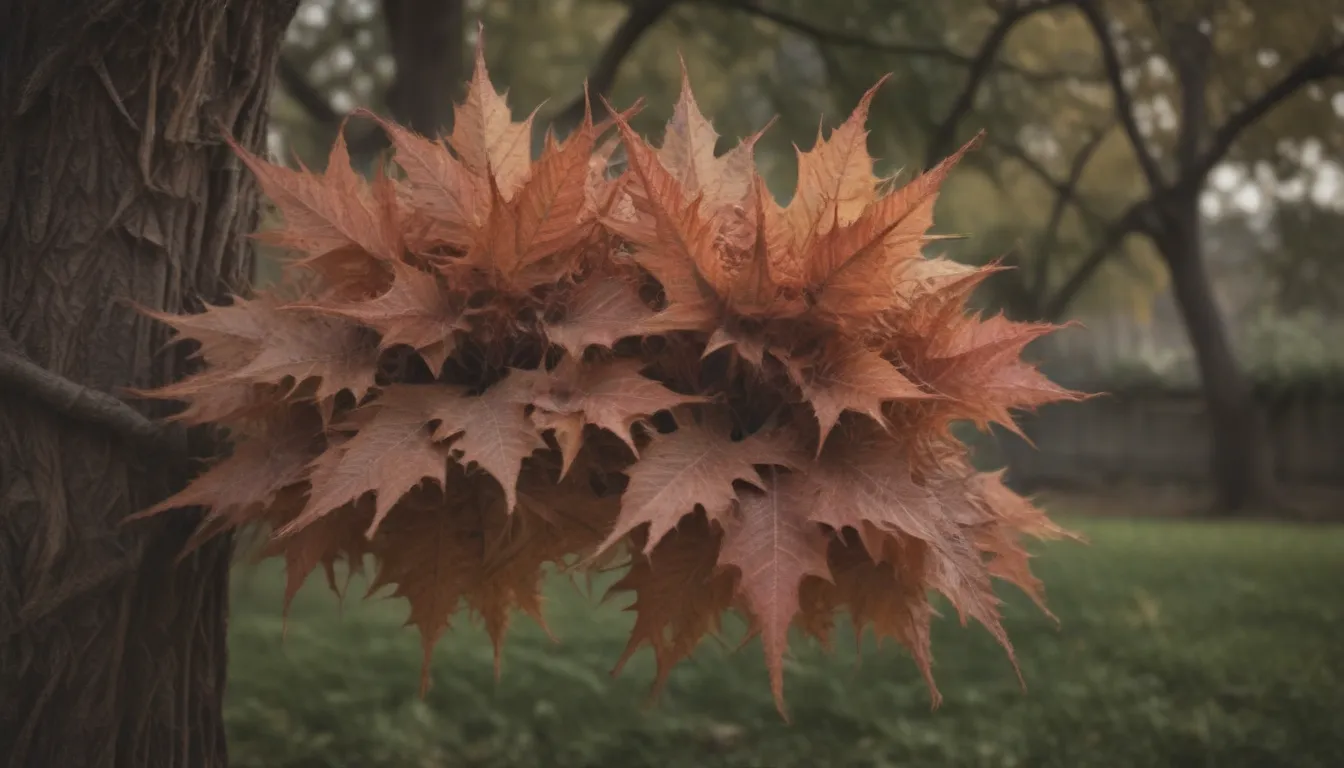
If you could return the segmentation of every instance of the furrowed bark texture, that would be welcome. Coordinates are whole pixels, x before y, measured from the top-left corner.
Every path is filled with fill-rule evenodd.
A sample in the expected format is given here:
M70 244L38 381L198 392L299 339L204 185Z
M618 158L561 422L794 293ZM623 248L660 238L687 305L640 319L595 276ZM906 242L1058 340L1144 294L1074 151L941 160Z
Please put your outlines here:
M252 251L245 238L258 221L254 184L219 137L224 130L255 151L264 147L267 105L278 46L297 0L11 0L0 4L0 321L12 348L59 376L103 392L160 385L184 373L181 353L164 353L165 329L137 314L132 304L177 311L242 290L252 270ZM175 562L194 521L178 515L122 527L119 521L179 488L186 478L96 425L59 415L49 404L0 389L0 765L97 768L112 766L208 768L227 764L222 720L229 542L216 541L179 563Z

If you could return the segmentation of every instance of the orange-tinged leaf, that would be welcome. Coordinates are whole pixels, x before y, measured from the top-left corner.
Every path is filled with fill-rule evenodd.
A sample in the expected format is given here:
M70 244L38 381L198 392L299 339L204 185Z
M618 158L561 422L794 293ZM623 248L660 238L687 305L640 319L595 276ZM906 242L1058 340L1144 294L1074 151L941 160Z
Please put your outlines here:
M788 630L799 610L799 587L806 576L831 579L827 563L827 537L819 526L809 518L814 498L806 481L799 476L784 474L770 467L766 472L762 491L748 489L741 492L736 514L725 521L723 542L719 557L719 564L737 568L741 575L738 588L760 631L776 704L781 714L785 713L783 694L783 661L787 648Z
M436 439L456 438L451 448L464 461L473 462L494 477L504 491L507 511L515 507L518 479L523 460L534 451L547 447L537 430L525 414L526 391L516 382L507 379L494 385L481 394L439 399L435 401L431 416L440 422L434 433Z
M1013 431L1018 431L1009 409L1034 407L1050 402L1081 399L1081 395L1054 384L1032 366L1020 360L1021 352L1027 344L1052 330L1049 325L1012 322L999 315L982 322L974 318L960 318L954 324L940 327L937 335L928 337L929 347L919 362L920 373L933 386L953 399L959 418L969 420L983 428L995 422Z
M478 35L473 72L464 102L455 106L453 130L448 140L464 164L474 172L492 178L504 200L511 200L528 175L531 165L531 131L535 112L522 122L514 123L506 99L491 85L484 57L483 35Z
M369 551L369 544L365 534L372 517L371 504L349 505L318 519L289 535L268 541L263 551L266 555L283 557L285 562L286 582L284 594L284 617L288 617L293 600L311 573L320 565L326 573L328 586L339 596L343 593L335 579L335 565L344 559L350 572L359 572L363 558ZM292 515L280 515L279 528L294 519ZM300 497L293 506L296 513L302 510L304 500Z
M588 163L594 144L593 125L586 119L584 124L559 147L546 151L537 162L530 177L517 196L518 209L516 243L521 265L529 265L555 253L577 246L589 233L584 223Z
M981 268L963 264L944 258L913 258L896 266L898 309L910 310L917 300L938 294L949 289L955 289L959 284L972 279L978 279Z
M620 146L619 137L611 136L597 146L588 160L588 167L585 183L585 201L586 211L596 217L609 213L621 191L620 177L608 178L614 152Z
M577 288L562 319L545 325L545 332L550 341L566 349L571 355L581 356L587 347L595 345L610 348L621 338L636 334L640 325L656 314L640 297L636 286L621 276L589 278Z
M284 394L277 386L223 380L217 372L207 371L150 391L130 390L130 394L158 399L185 401L188 407L169 416L168 420L192 425L221 424L258 417L284 400Z
M806 246L838 225L843 226L857 220L865 208L874 201L878 182L872 171L873 162L867 150L867 131L865 125L873 97L889 76L885 76L864 94L849 118L832 132L829 138L823 139L820 129L813 150L798 152L798 180L794 196L784 212L797 245Z
M896 441L870 434L856 434L849 440L834 443L813 473L821 486L812 519L838 529L844 525L858 529L862 536L864 523L884 533L908 536L928 544L933 559L928 578L929 585L943 593L962 615L973 617L986 627L1012 656L1012 649L999 618L997 599L990 583L991 574L965 531L949 516L947 507L927 489L915 484L909 476L908 457ZM874 539L865 541L871 552Z
M410 206L433 220L433 233L444 241L465 248L470 243L475 230L483 224L488 207L488 191L484 176L475 174L453 155L442 142L430 140L375 116L378 122L387 133L395 150L394 161L405 172L408 184L406 197Z
M916 484L911 475L910 457L897 440L868 427L854 429L843 435L844 440L831 441L809 476L814 478L817 491L811 519L836 529L850 527L863 534L863 524L867 523L880 530L929 542L936 546L954 532L943 511L928 490Z
M129 521L151 516L173 509L200 506L208 509L199 529L213 531L230 528L260 519L259 512L271 504L282 490L305 480L309 463L322 448L317 424L285 423L276 422L237 443L232 454L193 479L184 489L144 511L128 517Z
M573 463L584 443L584 435L585 421L582 413L558 412L534 410L531 415L532 422L540 432L551 432L560 451L562 461L561 476L567 476Z
M384 219L386 212L375 200L366 183L353 171L343 135L338 132L325 173L319 176L302 169L296 171L266 162L229 140L235 151L257 179L267 197L284 215L284 227L263 234L263 239L275 245L313 254L319 254L354 245L377 258L395 258L398 254L399 244Z
M192 340L198 343L199 349L191 356L202 360L213 369L227 368L236 369L245 365L255 356L256 348L266 336L277 312L278 299L270 294L262 294L252 299L234 297L228 305L205 305L202 312L191 314L171 314L145 309L140 310L146 315L169 325L178 333L173 342Z
M883 639L894 639L910 651L929 689L935 708L942 700L933 678L930 627L934 613L926 595L929 546L921 540L887 535L876 544L883 555L876 560L850 536L832 542L829 553L829 563L832 580L808 579L800 586L801 622L825 640L831 618L838 609L848 609L853 626L856 646L861 644L864 630L871 625L880 646Z
M429 422L443 400L457 400L456 393L444 387L400 385L386 389L377 401L356 411L350 424L358 429L349 440L323 454L312 466L310 498L302 513L278 532L281 537L295 532L337 508L357 500L366 493L374 493L376 502L374 516L367 534L371 536L396 503L410 490L426 479L444 484L449 458L448 447L433 441Z
M714 155L719 135L700 111L691 91L688 74L683 60L681 91L665 131L663 141L657 153L658 160L690 195L702 197L705 207L711 210L743 202L750 191L755 170L753 150L764 129L742 141L738 146L721 157Z
M407 623L420 631L423 653L420 694L427 692L432 651L466 594L479 580L483 557L482 541L495 540L508 519L496 508L490 508L478 495L476 489L459 474L453 477L441 497L430 496L398 508L397 513L390 516L375 542L375 555L386 553L378 561L378 569L369 588L370 595L388 585L394 585L393 595L407 599L410 611Z
M671 304L696 304L702 299L706 288L711 288L721 294L727 291L731 279L717 243L718 227L714 212L702 205L703 197L688 198L677 181L657 159L652 149L622 120L617 120L617 126L627 151L632 172L638 177L644 189L642 202L655 223L651 238L645 238L635 256L637 262L657 278Z
M840 317L859 317L872 315L895 306L898 300L899 264L921 258L920 249L933 220L933 210L940 185L963 155L979 141L977 137L941 163L909 184L877 201L854 223L831 231L818 245L810 265L813 284L821 286L817 299L819 310Z
M291 394L310 379L318 381L312 396L324 403L345 389L359 399L373 387L377 360L377 347L363 329L345 320L290 309L273 297L266 296L253 300L237 299L231 306L210 308L198 315L157 316L180 330L182 339L196 339L203 344L197 356L206 358L207 370L161 388L136 394L163 399L186 399L193 407L176 418L193 423L232 418L265 406L271 400L266 389L287 384Z
M762 339L742 332L739 328L718 327L714 329L706 343L701 357L707 357L720 349L732 347L739 356L759 368L764 365L766 346Z
M374 386L377 360L376 345L363 329L347 321L296 310L277 313L271 320L257 353L247 364L229 374L228 379L235 382L278 384L288 379L297 385L309 379L320 380L314 396L319 401L327 400L343 390L349 390L358 399Z
M493 274L503 278L503 285L512 287L511 278L518 266L519 261L518 244L518 211L507 201L493 176L489 180L490 212L485 226L480 230L467 258L470 262L488 269Z
M432 370L437 371L455 346L454 332L469 330L463 320L461 304L453 300L434 274L423 271L397 260L389 264L393 271L394 279L387 291L372 299L355 303L327 303L295 304L295 308L334 315L354 320L377 331L382 338L378 348L384 350L401 343L410 346L423 354Z
M644 553L648 554L658 542L684 518L700 506L713 519L725 514L737 499L736 481L760 486L756 465L797 466L800 459L792 434L784 432L752 435L737 441L730 441L728 424L712 417L702 424L684 420L675 432L655 438L629 473L629 483L622 497L621 513L616 526L599 549L605 550L636 528L647 523L649 527Z
M716 567L721 535L702 513L691 516L661 539L648 554L634 554L629 570L608 589L606 598L625 592L633 593L636 599L626 610L636 614L629 640L613 671L617 674L640 646L649 645L654 653L656 668L654 695L661 689L674 665L691 654L705 635L718 632L721 626L721 615L733 605L735 581L731 574Z
M899 369L876 352L855 344L832 346L819 359L791 358L788 362L788 370L810 404L820 427L818 454L844 410L865 414L879 423L885 423L882 411L883 404L892 400L919 400L934 397L909 380Z
M645 365L641 360L621 359L597 363L576 363L574 358L566 357L551 375L539 381L531 401L538 411L551 416L576 415L581 417L583 422L611 432L627 444L633 452L638 453L631 431L635 423L659 411L672 409L680 405L707 402L707 397L678 394L657 381L640 374Z
M559 518L536 514L536 505L530 504L511 514L497 485L481 482L455 469L448 479L446 493L426 492L408 500L394 511L373 547L380 566L369 593L394 583L394 595L407 598L411 611L408 623L420 628L424 653L422 693L427 687L431 651L460 604L480 616L495 648L495 666L498 675L503 640L513 611L523 611L543 626L540 591L545 565L554 563L593 538L551 524Z
M740 265L726 301L739 314L758 317L798 317L807 310L799 288L803 285L802 262L783 228L777 206L761 178L756 175L751 202L754 206L754 220L753 241L749 251L743 254L744 263Z

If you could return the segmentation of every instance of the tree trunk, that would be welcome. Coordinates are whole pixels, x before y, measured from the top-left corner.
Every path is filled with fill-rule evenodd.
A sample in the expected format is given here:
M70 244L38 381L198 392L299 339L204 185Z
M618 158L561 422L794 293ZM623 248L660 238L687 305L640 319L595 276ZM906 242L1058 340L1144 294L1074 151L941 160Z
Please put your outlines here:
M466 78L464 9L462 0L384 0L383 11L396 68L394 80L388 89L387 102L393 118L416 132L433 138L451 128L454 103L463 89Z
M278 46L298 0L10 0L0 4L0 329L10 346L56 375L103 392L160 385L183 373L183 355L163 353L167 331L133 309L132 304L178 312L244 289L254 260L246 236L258 222L255 187L219 136L223 129L254 150L264 148L267 105ZM0 765L52 768L153 767L209 768L227 764L222 714L230 542L216 541L179 563L175 562L194 521L181 514L126 527L121 520L182 486L185 472L135 454L117 437L10 390L0 395Z
M1237 361L1204 264L1197 200L1191 198L1169 217L1168 229L1158 240L1158 245L1171 273L1175 297L1196 356L1211 430L1212 448L1212 474L1217 496L1216 503L1220 511L1233 512L1272 501L1275 487L1272 459L1263 415L1257 406L1251 385Z

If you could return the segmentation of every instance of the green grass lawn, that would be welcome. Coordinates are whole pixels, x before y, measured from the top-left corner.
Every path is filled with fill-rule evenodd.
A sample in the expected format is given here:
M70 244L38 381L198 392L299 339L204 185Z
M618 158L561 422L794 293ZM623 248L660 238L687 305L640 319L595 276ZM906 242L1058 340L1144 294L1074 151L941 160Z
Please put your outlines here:
M674 672L663 698L647 705L652 663L644 650L616 680L607 673L623 647L630 616L617 604L602 605L559 578L549 590L548 620L559 644L521 618L506 647L501 680L494 681L490 647L478 627L459 626L439 644L428 698L417 697L420 651L415 631L401 628L405 607L398 600L349 601L342 612L317 578L301 593L281 643L280 569L270 563L238 575L231 634L231 674L227 713L234 764L240 768L494 766L836 766L1213 767L1344 766L1344 528L1090 519L1065 521L1093 543L1042 545L1037 563L1058 628L1018 594L1005 590L1007 623L1029 688L1023 693L1005 656L982 629L945 618L934 629L935 674L946 701L934 712L914 664L899 648L865 646L861 664L843 635L833 656L800 639L785 675L792 725L781 722L772 705L758 641L734 652L711 640Z

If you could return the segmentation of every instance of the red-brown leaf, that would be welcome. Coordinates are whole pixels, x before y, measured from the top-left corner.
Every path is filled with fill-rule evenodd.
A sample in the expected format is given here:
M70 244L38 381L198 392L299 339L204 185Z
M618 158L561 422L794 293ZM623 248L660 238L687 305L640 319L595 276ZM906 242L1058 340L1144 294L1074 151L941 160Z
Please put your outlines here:
M740 441L731 440L728 425L715 418L701 424L683 418L676 432L656 437L629 473L629 483L622 497L622 506L617 525L599 549L605 550L637 527L648 523L648 542L644 548L645 555L684 517L700 507L713 519L726 514L737 499L736 482L761 485L756 465L796 466L801 461L792 435L785 432L752 435Z
M747 489L741 493L736 514L726 520L718 564L734 567L740 572L739 590L760 632L776 704L781 714L785 713L783 693L783 661L787 648L788 630L799 610L799 587L806 576L831 579L827 563L827 537L819 525L809 518L814 498L808 482L799 476L781 473L772 468L766 472L762 490Z
M829 348L821 359L811 360L793 358L788 361L789 372L811 406L820 427L818 453L843 412L852 411L865 414L879 423L886 423L882 413L883 404L893 400L923 400L934 396L921 389L879 354L854 344L844 347L837 345Z

